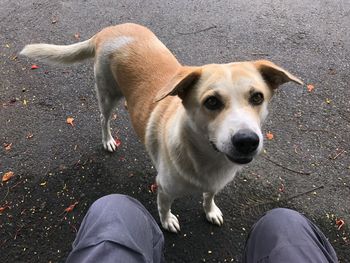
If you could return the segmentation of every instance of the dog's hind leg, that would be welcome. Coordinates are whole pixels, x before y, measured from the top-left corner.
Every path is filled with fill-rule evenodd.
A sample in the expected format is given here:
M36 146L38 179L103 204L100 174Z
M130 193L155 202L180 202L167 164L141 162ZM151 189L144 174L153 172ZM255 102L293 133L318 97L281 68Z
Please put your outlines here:
M214 193L206 192L204 193L203 194L203 206L206 216L207 220L213 224L215 224L221 226L223 223L223 215L221 211L216 205L214 201L214 197L215 195Z
M102 141L104 149L110 152L116 151L117 146L115 141L111 134L110 125L110 118L112 113L115 108L118 101L122 96L121 92L119 91L118 86L113 76L110 71L108 64L101 62L97 59L94 69L95 73L96 89L97 97L101 114L102 137Z
M180 227L179 222L177 218L174 214L171 213L171 204L173 203L174 199L170 196L165 193L160 189L162 188L158 186L157 196L157 200L158 210L160 218L161 223L164 229L168 230L168 231L176 233L180 231Z

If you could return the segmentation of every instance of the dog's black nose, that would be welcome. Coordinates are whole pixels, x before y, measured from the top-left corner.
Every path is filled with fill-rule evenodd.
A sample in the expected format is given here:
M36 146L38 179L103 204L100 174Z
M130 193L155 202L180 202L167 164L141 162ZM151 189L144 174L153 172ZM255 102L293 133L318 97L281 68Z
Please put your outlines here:
M259 144L259 138L257 134L250 130L244 129L237 132L235 134L231 139L236 151L243 154L249 154L253 152L258 148Z

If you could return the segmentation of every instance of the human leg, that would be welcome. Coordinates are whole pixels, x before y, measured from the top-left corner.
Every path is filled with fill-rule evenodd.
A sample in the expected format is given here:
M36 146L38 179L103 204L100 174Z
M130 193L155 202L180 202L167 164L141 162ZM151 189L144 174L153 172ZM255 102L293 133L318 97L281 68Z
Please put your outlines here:
M333 248L319 228L306 218L299 213L289 209L281 208L277 208L266 213L253 227L247 240L243 257L243 262L248 263L267 262L271 263L284 262L284 263L311 262L319 263L324 262L338 262L336 254Z
M106 263L113 262L164 262L163 253L164 238L162 233L152 216L148 212L138 201L128 196L122 195L114 194L112 195L104 196L93 203L84 218L78 232L75 240L73 244L73 248L68 257L66 263L91 262L102 262Z

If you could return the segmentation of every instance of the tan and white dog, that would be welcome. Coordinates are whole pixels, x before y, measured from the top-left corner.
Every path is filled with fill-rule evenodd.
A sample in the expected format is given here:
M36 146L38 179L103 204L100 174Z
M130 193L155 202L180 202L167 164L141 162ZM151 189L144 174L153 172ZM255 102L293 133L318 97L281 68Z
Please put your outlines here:
M157 200L160 219L163 227L172 232L178 232L180 228L177 217L171 213L171 205L175 198L195 192L203 192L203 205L207 220L218 225L223 224L223 214L214 202L214 195L234 178L237 172L243 165L248 163L261 151L263 144L261 125L267 115L267 105L275 90L279 85L291 81L302 84L300 80L285 70L266 60L197 66L183 66L158 38L148 28L135 24L123 24L106 28L88 40L67 46L44 44L27 45L20 54L55 64L67 64L94 57L94 69L97 96L101 113L103 147L109 151L116 151L116 144L110 133L110 119L112 111L121 97L125 96L132 123L138 136L145 145L158 172L157 178L158 192Z

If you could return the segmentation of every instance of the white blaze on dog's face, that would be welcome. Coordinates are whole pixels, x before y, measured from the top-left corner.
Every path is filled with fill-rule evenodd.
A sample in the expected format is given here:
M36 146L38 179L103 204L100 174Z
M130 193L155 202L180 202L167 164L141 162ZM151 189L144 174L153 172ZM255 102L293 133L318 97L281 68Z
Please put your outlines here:
M190 120L191 127L198 135L202 135L207 138L208 144L212 144L213 150L223 153L230 161L240 164L244 164L248 163L262 150L263 144L263 136L261 130L261 126L268 113L267 109L267 105L273 94L274 89L285 82L292 81L302 84L302 82L291 74L268 61L258 61L254 62L242 62L218 65L216 64L196 68L179 82L176 88L166 95L177 95L182 99Z
M261 151L263 144L263 138L261 130L261 125L267 114L267 104L272 95L272 91L267 85L255 67L250 63L236 63L224 65L209 65L202 67L201 76L195 88L188 95L184 100L184 104L192 121L194 128L201 134L205 134L214 151L215 150L225 154L228 159L236 163L242 164L250 162L256 154Z

